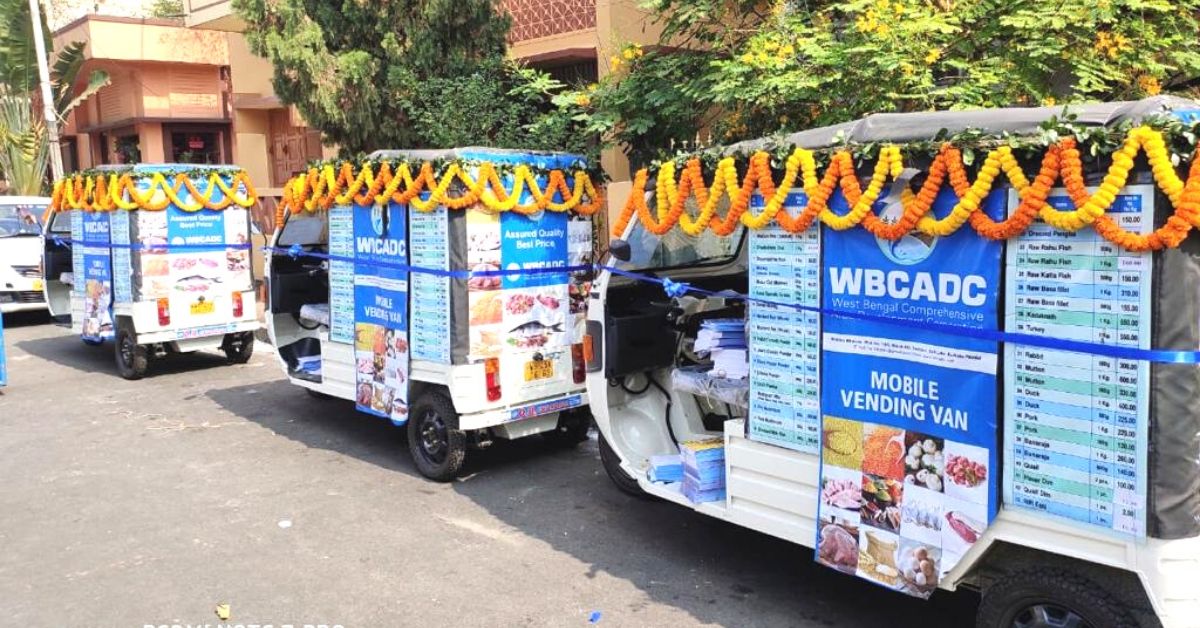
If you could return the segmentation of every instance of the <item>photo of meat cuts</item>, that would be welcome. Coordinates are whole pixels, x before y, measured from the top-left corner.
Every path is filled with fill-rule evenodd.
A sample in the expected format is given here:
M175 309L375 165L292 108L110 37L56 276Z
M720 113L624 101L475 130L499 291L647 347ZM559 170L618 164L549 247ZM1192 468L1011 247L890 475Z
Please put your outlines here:
M820 525L817 546L817 556L820 563L848 574L854 574L857 570L860 552L858 543L859 532L857 527L844 522L839 522L833 519L822 518Z

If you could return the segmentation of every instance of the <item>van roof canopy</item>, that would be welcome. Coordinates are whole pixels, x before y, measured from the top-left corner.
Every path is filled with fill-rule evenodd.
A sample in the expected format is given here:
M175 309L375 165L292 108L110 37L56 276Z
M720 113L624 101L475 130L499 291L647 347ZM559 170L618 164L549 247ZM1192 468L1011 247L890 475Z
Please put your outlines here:
M518 165L523 164L549 170L557 169L562 170L577 168L586 163L586 159L583 155L555 152L503 149L479 147L458 147L460 148L425 150L378 150L368 156L371 160L416 161L458 160L475 161L487 161L498 164Z
M818 149L847 143L858 144L884 142L897 144L932 140L943 130L950 134L971 130L979 130L989 134L1031 135L1038 132L1042 123L1054 117L1075 116L1073 122L1078 125L1100 127L1172 113L1187 114L1184 119L1200 121L1200 102L1171 96L1157 96L1136 101L1093 103L1060 107L975 109L974 110L872 114L855 121L797 132L782 138L764 138L736 143L720 149L723 155L740 154L779 145Z

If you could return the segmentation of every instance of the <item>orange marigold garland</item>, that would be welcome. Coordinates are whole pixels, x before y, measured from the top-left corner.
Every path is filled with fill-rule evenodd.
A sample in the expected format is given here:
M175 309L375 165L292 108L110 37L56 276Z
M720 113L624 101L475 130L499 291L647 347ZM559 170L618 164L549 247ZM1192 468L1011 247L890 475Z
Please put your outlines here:
M1103 237L1129 250L1156 250L1179 245L1193 227L1200 227L1200 149L1194 156L1186 182L1177 177L1161 132L1145 126L1131 130L1094 195L1089 193L1084 182L1082 161L1074 138L1068 138L1047 148L1034 181L1027 180L1009 146L1002 145L988 153L974 182L969 180L958 148L944 145L930 166L929 175L918 194L902 189L903 214L893 223L887 223L871 211L888 177L896 180L904 164L897 146L884 146L880 151L870 185L862 191L849 151L836 151L819 182L810 150L795 148L779 185L771 178L768 155L763 151L753 155L739 186L732 158L723 159L714 174L712 186L706 186L697 160L689 161L676 190L673 164L664 164L657 178L659 216L648 221L649 210L640 211L649 174L639 170L629 202L615 224L614 235L621 235L636 212L652 233L663 234L678 224L687 233L698 236L706 228L721 236L732 233L737 221L755 230L774 222L793 234L811 227L815 219L836 230L861 226L880 238L894 240L915 229L934 235L947 235L968 224L983 237L998 240L1017 236L1038 218L1057 228L1073 232L1090 225ZM1147 235L1129 233L1104 214L1124 187L1139 150L1146 153L1156 183L1176 210L1162 227ZM995 222L980 207L1000 176L1005 175L1022 200L1007 219ZM938 220L929 213L939 189L947 181L960 199L949 215ZM798 178L809 201L796 216L780 208ZM1060 177L1075 208L1060 210L1046 204L1049 192ZM834 214L828 207L829 198L840 187L851 210L844 215ZM755 189L763 195L764 209L758 214L746 213ZM695 196L702 210L694 219L682 210L689 196ZM716 217L715 208L724 196L731 200L725 217Z

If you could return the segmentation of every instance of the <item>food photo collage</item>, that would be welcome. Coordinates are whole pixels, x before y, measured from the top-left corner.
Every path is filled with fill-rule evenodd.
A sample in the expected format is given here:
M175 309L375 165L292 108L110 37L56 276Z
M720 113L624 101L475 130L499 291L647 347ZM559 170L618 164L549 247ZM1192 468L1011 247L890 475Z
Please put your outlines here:
M988 453L986 449L887 426L826 416L823 426L817 557L821 564L915 596L929 597L943 575L952 569L982 534L988 522L989 484Z

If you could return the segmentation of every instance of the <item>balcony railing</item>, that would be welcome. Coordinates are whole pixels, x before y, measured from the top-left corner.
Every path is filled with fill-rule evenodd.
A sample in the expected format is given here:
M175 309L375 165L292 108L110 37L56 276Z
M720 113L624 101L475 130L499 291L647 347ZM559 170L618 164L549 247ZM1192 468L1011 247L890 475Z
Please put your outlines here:
M519 42L566 33L596 28L596 0L503 0L503 6L511 14L513 22L509 40Z

